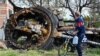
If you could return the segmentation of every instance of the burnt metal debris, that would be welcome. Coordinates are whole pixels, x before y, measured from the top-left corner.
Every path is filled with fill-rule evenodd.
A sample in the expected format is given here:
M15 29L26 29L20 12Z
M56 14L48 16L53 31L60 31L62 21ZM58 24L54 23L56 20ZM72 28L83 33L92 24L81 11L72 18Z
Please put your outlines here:
M53 38L53 32L57 25L57 19L55 15L53 13L46 9L40 6L36 7L28 8L24 8L14 14L10 16L10 19L8 19L5 29L5 35L6 39L9 44L7 45L13 46L17 48L25 49L30 47L33 46L42 48L46 48L50 47L51 44L53 40L52 36Z

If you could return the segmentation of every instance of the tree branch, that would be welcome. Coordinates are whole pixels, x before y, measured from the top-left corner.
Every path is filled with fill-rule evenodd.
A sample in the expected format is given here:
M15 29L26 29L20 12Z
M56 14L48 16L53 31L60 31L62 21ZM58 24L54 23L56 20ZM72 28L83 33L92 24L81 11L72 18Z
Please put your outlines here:
M81 0L79 0L79 8L81 5Z
M92 3L92 0L86 0L86 3L81 6L84 7ZM89 1L89 2L88 3L88 1Z
M78 5L79 5L77 0L75 0L77 11L78 9Z
M75 19L74 11L73 13L73 11L71 7L70 8L69 0L65 0L66 4L66 8L68 8Z
M82 11L83 6L84 7L88 7L86 6L92 3L92 0L86 0L85 4L84 4L81 6L79 6L79 11L81 14ZM88 3L88 1L89 1L89 2Z
M8 0L11 5L13 6L14 10L14 12L16 12L22 9L22 8L17 6L10 0Z
M61 7L66 7L65 4L61 3L62 2L58 2L63 6Z
M34 6L38 5L35 3L37 1L31 0L27 0Z

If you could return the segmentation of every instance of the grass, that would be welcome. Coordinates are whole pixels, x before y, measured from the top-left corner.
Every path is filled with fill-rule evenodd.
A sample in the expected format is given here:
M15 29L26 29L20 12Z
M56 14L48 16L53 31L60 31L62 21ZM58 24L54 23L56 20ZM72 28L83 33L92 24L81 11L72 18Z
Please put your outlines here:
M0 56L56 56L57 54L56 50L45 51L43 50L28 50L30 51L22 50L11 50L13 49L3 50L1 48L0 52Z
M100 56L100 48L95 48L97 49L94 48L90 48L92 49L87 49L89 50L85 52L89 55L87 56Z
M23 51L23 50L20 50L20 51L19 50L12 50L12 49L8 49L8 50L2 50L2 49L0 49L0 56L58 56L57 50L49 50L49 51L44 51L44 50L29 50L29 51L27 51L25 50ZM86 52L87 55L86 56L100 56L100 48L96 48L96 49L95 48L93 49L93 48L89 48ZM75 56L75 55L72 55L72 56ZM73 54L71 53L71 54ZM71 56L71 55L70 55Z
M98 27L99 29L100 25L100 22L96 22L94 23L95 27Z

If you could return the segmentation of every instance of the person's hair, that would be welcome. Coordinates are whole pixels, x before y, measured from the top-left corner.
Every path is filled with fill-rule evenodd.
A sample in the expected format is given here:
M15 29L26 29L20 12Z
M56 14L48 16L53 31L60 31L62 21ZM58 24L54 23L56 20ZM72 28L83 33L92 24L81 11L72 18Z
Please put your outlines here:
M75 12L75 16L78 16L76 17L80 16L80 12L76 11L78 12Z

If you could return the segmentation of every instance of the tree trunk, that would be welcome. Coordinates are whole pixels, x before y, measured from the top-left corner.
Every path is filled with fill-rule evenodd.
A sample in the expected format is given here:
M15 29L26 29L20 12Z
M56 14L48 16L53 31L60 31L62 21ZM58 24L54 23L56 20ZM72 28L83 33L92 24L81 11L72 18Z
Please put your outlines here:
M58 0L55 0L55 7L58 7Z
M40 0L40 6L42 6L42 0Z
M50 0L47 0L48 8L49 6L49 4Z

